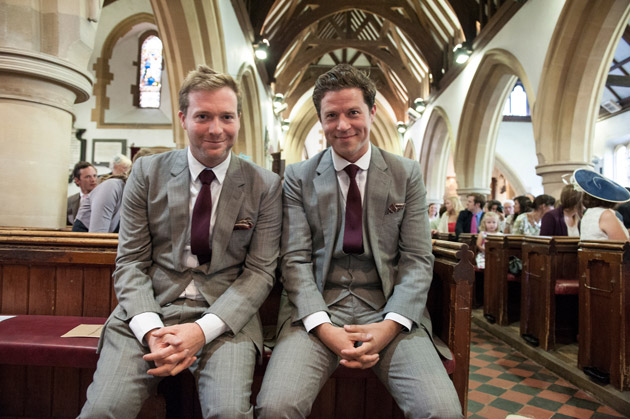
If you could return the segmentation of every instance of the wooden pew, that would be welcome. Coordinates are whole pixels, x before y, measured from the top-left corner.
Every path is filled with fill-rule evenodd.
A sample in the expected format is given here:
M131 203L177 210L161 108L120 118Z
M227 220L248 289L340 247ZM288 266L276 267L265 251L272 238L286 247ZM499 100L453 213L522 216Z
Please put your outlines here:
M604 383L609 380L612 385L621 391L630 390L630 242L598 241L581 241L578 253L580 278L579 299L579 328L578 365L588 375Z
M484 317L490 322L505 326L512 322L517 321L520 308L520 277L508 273L508 265L510 256L521 258L521 246L524 236L514 235L488 234L486 241L486 247L485 259L486 265L484 275Z
M20 304L5 304L0 307L1 314L47 314L69 316L107 316L115 305L112 289L111 275L114 265L116 241L113 237L89 237L82 233L77 238L71 233L32 232L11 234L0 233L0 278L1 301L5 301L5 296L19 296ZM465 244L434 241L435 267L429 302L435 332L451 348L455 358L455 370L451 376L465 411L467 401L470 330L471 291L473 278L472 253ZM0 364L0 414L15 417L74 417L79 411L85 399L85 391L91 380L93 369L81 369L65 367L42 367ZM380 417L402 417L400 411L387 391L371 371L357 371L341 367L334 375L321 392L311 417L355 417L360 410L368 418L376 413L386 415ZM166 417L198 417L200 413L194 390L194 382L191 374L180 374L175 379L163 380L163 392L174 397L166 402ZM277 286L261 311L261 317L275 326L279 291ZM30 287L22 284L38 286L49 281L47 297L36 299L44 303L31 304L30 297L23 298L22 294L31 295ZM264 364L256 369L253 400L264 373ZM156 408L150 409L144 417L164 415L164 401ZM91 281L92 270L106 268L107 277L101 276L98 281ZM91 305L105 311L92 314L95 310L80 303L87 294ZM86 293L80 290L91 289L93 282L104 282L99 291ZM67 298L63 293L71 293L74 303L63 303L63 311L58 309ZM33 396L28 390L40 382L44 383ZM23 311L13 311L17 307Z
M520 331L522 337L528 342L545 350L551 350L555 348L556 339L562 329L569 339L575 340L577 333L577 325L578 311L577 303L578 285L578 265L577 256L579 237L572 237L527 236L523 238L522 249L523 270L521 277L521 298Z

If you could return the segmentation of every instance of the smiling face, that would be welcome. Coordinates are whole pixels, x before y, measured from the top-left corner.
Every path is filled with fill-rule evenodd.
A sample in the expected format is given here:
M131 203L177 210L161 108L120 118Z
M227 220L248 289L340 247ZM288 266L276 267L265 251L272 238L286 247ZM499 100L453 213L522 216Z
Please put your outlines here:
M369 147L370 128L376 111L375 105L370 110L364 100L362 91L358 88L348 88L340 90L327 92L321 100L321 116L320 120L327 140L337 154L350 162L355 162L366 153Z
M180 123L187 133L189 139L191 152L196 159L206 167L215 167L226 159L237 137L240 126L240 120L237 110L237 97L234 91L228 87L224 87L214 90L199 90L190 92L188 97L189 102L186 114L179 112Z

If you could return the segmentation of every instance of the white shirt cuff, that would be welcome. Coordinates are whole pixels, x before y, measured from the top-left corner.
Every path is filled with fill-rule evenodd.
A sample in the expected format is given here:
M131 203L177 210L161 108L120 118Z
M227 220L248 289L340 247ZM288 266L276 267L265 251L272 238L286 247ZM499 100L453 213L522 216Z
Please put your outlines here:
M164 327L164 325L158 314L154 312L145 312L137 315L132 318L129 324L132 331L138 340L141 344L146 346L148 344L143 339L146 333L154 329L158 329Z
M213 313L208 313L199 319L195 321L201 328L204 334L206 344L211 342L219 336L230 330L226 323Z
M385 319L387 320L391 320L396 322L403 326L406 330L406 331L410 331L412 328L413 322L409 319L403 316L396 313L390 312L386 314Z
M314 313L307 316L302 319L304 326L307 332L309 332L316 327L324 323L332 323L328 314L324 311L320 311Z

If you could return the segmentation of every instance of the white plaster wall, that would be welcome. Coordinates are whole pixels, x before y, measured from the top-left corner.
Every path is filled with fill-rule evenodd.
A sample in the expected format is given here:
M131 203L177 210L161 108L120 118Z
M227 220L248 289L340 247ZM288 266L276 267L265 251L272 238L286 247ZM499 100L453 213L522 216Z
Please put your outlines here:
M509 122L505 121L500 123L497 142L496 151L497 156L501 157L519 177L527 192L531 193L535 196L544 193L542 182L542 178L536 174L535 167L538 163L535 151L535 143L532 124L527 122Z

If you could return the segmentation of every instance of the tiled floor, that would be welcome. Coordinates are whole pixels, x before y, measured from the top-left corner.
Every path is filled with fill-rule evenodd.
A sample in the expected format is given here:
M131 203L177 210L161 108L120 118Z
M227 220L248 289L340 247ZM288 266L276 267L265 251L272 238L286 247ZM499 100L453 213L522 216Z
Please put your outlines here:
M468 418L504 419L509 413L537 419L592 418L593 419L624 417L612 409L603 405L589 395L553 374L543 367L529 360L506 344L480 328L473 326L471 351L468 411Z

